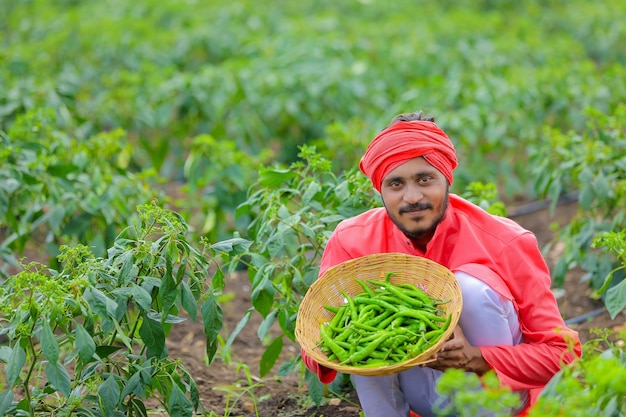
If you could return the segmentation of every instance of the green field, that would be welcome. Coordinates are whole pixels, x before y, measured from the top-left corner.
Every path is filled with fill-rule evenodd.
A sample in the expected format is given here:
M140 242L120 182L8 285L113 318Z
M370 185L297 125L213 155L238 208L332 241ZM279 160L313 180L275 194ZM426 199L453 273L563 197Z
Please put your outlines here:
M245 0L7 0L0 2L0 278L42 290L41 299L56 299L61 307L35 306L11 323L13 348L44 337L44 356L0 349L0 361L49 361L56 390L69 395L70 380L60 363L53 330L42 323L65 316L68 338L86 361L98 326L74 331L71 316L110 317L101 324L103 341L124 334L121 343L147 345L148 358L163 353L161 345L179 310L204 314L209 362L219 347L226 352L236 334L219 336L221 315L219 304L225 273L247 269L253 290L250 312L262 314L261 340L275 321L293 341L293 318L303 294L313 280L325 239L339 220L381 203L356 166L368 143L396 114L421 110L433 115L455 144L460 163L452 190L493 209L547 198L552 209L562 195L576 195L579 208L571 223L556 231L556 242L564 248L552 274L557 288L571 268L584 268L594 297L601 298L613 316L626 307L626 30L626 1L506 0L419 1L346 0L257 1ZM151 322L155 326L139 335L118 322L120 298L136 302L142 314L128 310L125 325ZM0 397L0 412L8 411L10 388L19 381L20 369L10 369ZM262 371L269 372L282 349L282 339L269 345ZM181 383L178 392L164 380L165 390L177 406L194 386ZM126 377L145 378L140 359ZM150 284L134 285L141 272L152 274ZM8 301L21 294L15 287L0 292ZM81 286L90 287L85 299L71 291ZM159 324L151 317L141 315L151 308L159 312ZM169 373L187 382L188 375L168 368ZM18 334L32 318L32 334ZM43 262L44 268L24 267L32 260ZM111 414L117 405L108 403L101 406ZM115 392L113 378L103 386ZM208 284L198 277L211 273Z

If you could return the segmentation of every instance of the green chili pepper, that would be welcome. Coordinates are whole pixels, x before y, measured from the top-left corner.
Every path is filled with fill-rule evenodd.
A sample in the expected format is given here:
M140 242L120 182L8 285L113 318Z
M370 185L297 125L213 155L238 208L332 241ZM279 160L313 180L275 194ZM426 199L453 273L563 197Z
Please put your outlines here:
M398 308L395 306L386 301L376 298L357 298L353 301L356 303L374 304L384 308L391 311L396 312L398 311Z
M350 356L347 360L354 364L356 364L367 358L381 343L389 337L389 333L385 332L379 335L378 337L368 344L354 352L354 354Z
M365 294L369 295L370 296L375 296L375 293L372 288L368 286L366 282L365 282L360 279L356 278L355 280L363 289Z
M415 357L417 356L425 350L423 347L425 345L426 341L423 337L420 337L416 344L410 347L408 351L409 356L411 357Z
M329 305L324 305L323 308L333 313L337 314L340 308Z
M435 300L427 294L419 287L413 284L407 283L400 283L396 286L406 291L409 296L417 298L426 304L432 304Z
M348 308L350 313L351 320L356 321L358 318L358 314L357 310L355 306L354 299L348 295L348 294L341 290L341 294L346 298L348 304Z
M347 360L349 356L347 352L340 346L334 342L330 336L326 332L325 326L322 322L320 325L320 335L325 345L338 357L341 362L343 362Z
M421 299L417 299L407 295L405 290L389 282L382 282L374 280L368 280L368 282L374 285L378 285L384 288L395 296L407 303L413 306L418 308L422 307L425 303L425 301Z
M379 332L380 330L379 328L368 325L364 323L361 323L357 321L357 322L352 323L353 326L360 329L372 332Z
M338 310L334 317L330 320L330 325L334 327L338 327L340 323L343 318L347 308L345 304L338 309Z
M420 316L425 317L431 321L444 322L446 322L447 318L442 316L434 314L428 311L420 310L416 310L404 307L405 306L399 306L399 311L400 313L407 312L414 312L416 313Z

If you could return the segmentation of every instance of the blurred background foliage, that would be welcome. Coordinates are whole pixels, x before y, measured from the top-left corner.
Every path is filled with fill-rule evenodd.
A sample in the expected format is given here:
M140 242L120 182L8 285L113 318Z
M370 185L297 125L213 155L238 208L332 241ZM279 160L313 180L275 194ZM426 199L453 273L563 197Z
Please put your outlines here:
M435 116L460 149L459 190L470 181L496 181L507 198L529 194L527 148L537 147L542 127L548 125L562 129L584 128L583 110L590 106L609 113L625 97L626 27L626 4L616 0L595 3L582 1L457 1L420 2L401 0L392 3L373 0L234 1L168 0L15 0L1 3L0 129L7 130L20 114L33 107L55 108L61 129L81 138L116 128L125 129L135 149L132 168L155 167L163 176L180 181L184 176L183 163L197 135L211 134L217 141L232 141L240 151L252 155L273 148L276 161L293 162L299 145L321 140L321 150L335 160L337 171L353 167L369 139L397 113L421 109Z

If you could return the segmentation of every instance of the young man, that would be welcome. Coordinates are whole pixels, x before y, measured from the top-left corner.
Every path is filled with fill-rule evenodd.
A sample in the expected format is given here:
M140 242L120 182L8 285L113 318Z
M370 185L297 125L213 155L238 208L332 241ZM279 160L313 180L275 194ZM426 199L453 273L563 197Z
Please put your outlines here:
M372 140L360 162L360 168L383 198L384 208L376 208L340 223L328 241L321 261L320 276L330 267L351 259L375 253L398 252L425 257L449 268L460 282L464 303L459 323L452 336L435 356L436 361L397 374L381 377L352 376L363 409L367 417L408 417L411 411L423 417L436 416L432 406L438 401L435 382L445 369L457 368L480 375L493 369L502 383L518 393L522 404L513 414L525 409L533 402L537 394L560 368L581 352L577 333L567 328L559 312L556 300L550 289L550 275L534 235L509 219L491 215L475 205L449 192L457 162L454 146L432 117L426 117L420 112L396 116L389 125ZM304 355L305 365L325 383L332 382L337 372L319 365Z

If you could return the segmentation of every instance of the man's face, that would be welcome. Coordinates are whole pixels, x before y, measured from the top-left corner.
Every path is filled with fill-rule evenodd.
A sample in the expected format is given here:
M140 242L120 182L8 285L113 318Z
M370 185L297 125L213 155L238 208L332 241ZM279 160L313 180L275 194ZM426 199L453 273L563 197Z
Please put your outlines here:
M432 237L437 226L443 218L448 204L448 185L447 180L443 174L431 165L422 156L410 160L391 171L383 180L381 187L381 194L386 209L389 216L399 229L416 243L425 245Z

